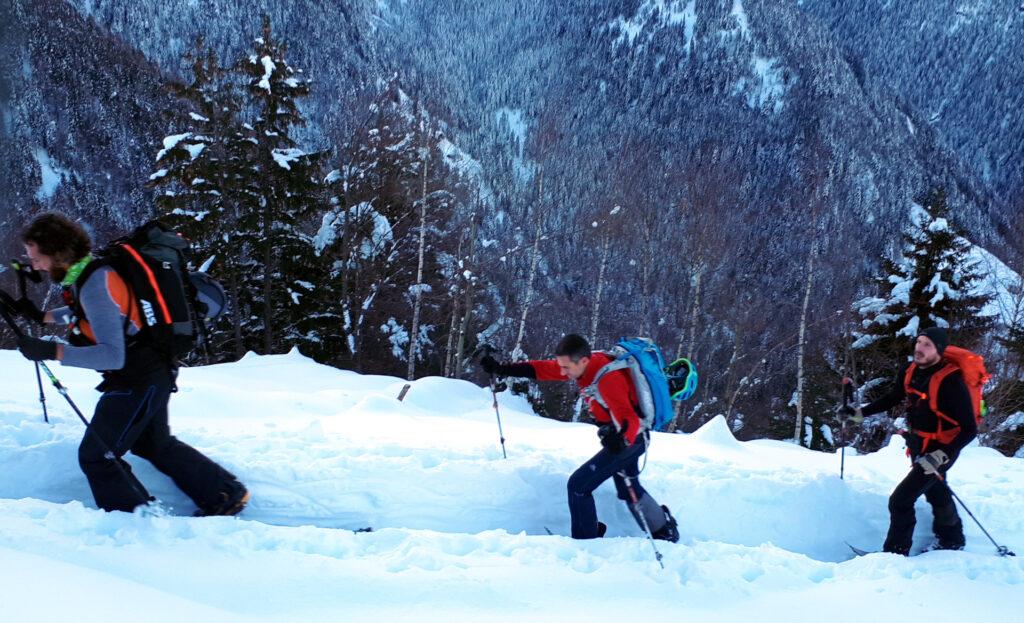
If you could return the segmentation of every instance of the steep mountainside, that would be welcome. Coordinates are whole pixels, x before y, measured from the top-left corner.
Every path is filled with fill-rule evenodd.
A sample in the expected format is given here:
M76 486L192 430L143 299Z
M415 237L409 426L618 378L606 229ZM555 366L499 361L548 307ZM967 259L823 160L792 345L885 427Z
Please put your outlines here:
M1019 192L1024 184L1024 93L1019 86L1024 77L1024 3L1010 0L964 0L922 3L881 0L804 0L798 4L810 14L816 16L833 31L849 58L855 59L867 80L887 85L908 106L917 110L920 118L936 129L941 143L969 165L1002 204L1016 211L1024 211Z
M21 225L26 214L46 207L63 209L86 216L91 224L123 225L151 209L151 200L141 187L152 156L152 147L164 131L161 112L171 105L171 98L161 89L161 71L133 48L80 15L63 2L21 2L12 6L2 70L10 96L3 114L4 156L0 160L0 184L4 189L5 209L0 212L0 228L7 243L10 230Z
M500 170L502 165L535 183L536 165L544 164L559 213L553 220L564 225L594 205L613 204L657 204L661 223L684 223L688 204L731 233L721 244L729 269L721 274L739 285L792 294L810 244L808 222L816 204L821 212L817 229L832 273L823 281L843 288L875 265L875 259L906 220L912 198L939 183L950 189L958 220L981 240L994 243L1005 216L987 188L960 166L956 154L942 148L932 127L884 85L868 81L825 24L790 4L659 0L642 2L566 3L380 3L384 57L421 73L430 90L448 97L459 128L472 137L467 146ZM578 257L552 258L551 274L561 275L571 291ZM497 147L512 135L525 139L510 154ZM717 188L697 189L708 177L718 177Z
M525 306L531 314L524 351L539 354L566 331L591 330L599 340L641 332L682 351L684 341L717 376L708 381L718 395L731 395L756 372L780 383L759 383L749 401L759 409L789 392L802 296L820 354L840 330L836 314L865 292L881 257L896 244L916 198L939 185L947 188L953 219L976 242L1019 267L1021 150L1019 11L1005 3L910 3L720 0L520 0L512 3L483 0L353 0L313 3L270 0L205 3L186 0L140 3L121 0L33 0L13 7L11 52L0 59L11 104L4 116L0 182L10 189L0 225L4 238L37 204L75 211L92 224L125 224L152 210L152 200L141 188L167 125L160 113L174 106L159 84L185 75L182 56L200 34L226 65L248 53L264 12L288 46L289 61L313 78L312 95L300 104L309 124L299 136L303 148L331 150L362 131L369 137L374 100L388 84L430 111L443 128L451 159L473 172L471 190L460 204L481 217L481 255L478 317L490 323L485 335L508 347L518 341L516 322Z

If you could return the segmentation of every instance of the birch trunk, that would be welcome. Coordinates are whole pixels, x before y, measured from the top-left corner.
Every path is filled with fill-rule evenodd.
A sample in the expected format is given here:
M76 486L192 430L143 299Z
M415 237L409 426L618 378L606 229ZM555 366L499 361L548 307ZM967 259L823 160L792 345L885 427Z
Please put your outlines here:
M527 287L514 348L512 352L514 356L522 355L522 343L525 333L525 328L529 310L532 303L533 293L533 286L539 262L539 246L542 235L542 223L543 211L542 207L543 187L543 171L541 171L538 183L538 199L536 209L537 216L535 238L532 251L532 260L527 282Z
M427 184L428 163L424 153L423 166L422 193L420 211L420 226L417 275L412 324L409 339L409 348L407 380L414 381L416 363L419 343L418 338L419 324L422 302L422 289L425 248Z
M459 300L459 296L461 292L460 281L461 274L457 272L454 276L454 283L450 289L451 295L451 305L452 309L450 318L449 327L445 348L445 354L443 370L443 377L450 378L450 373L453 363L453 350L456 337L456 331L459 324L459 315L460 309ZM462 247L465 240L461 237L457 252L457 257L462 257Z
M462 306L463 310L462 322L459 329L455 357L456 374L462 376L462 356L465 346L465 340L473 310L473 299L475 287L478 277L475 273L475 254L478 223L475 213L473 216L470 237L469 260L467 270L474 271L465 288L465 298Z
M817 237L812 239L811 249L808 258L806 271L807 272L798 337L798 361L796 397L796 420L794 430L794 440L798 445L802 445L802 434L804 423L804 414L803 403L806 380L805 368L806 333L809 302L813 286L816 254L817 256Z
M601 298L605 282L605 275L610 249L610 236L606 235L603 243L598 278L591 319L590 334L590 345L596 344L598 326L600 317Z
M680 334L675 356L676 360L684 356L692 362L694 348L696 328L700 301L703 267L700 267L697 272L688 325ZM683 402L674 402L675 416L668 428L668 432L674 432L679 426L683 411Z
M736 396L733 392L734 388L735 367L739 357L739 351L741 340L739 330L736 330L734 337L734 347L724 375L723 375L727 382L726 387L727 389L725 393L730 396ZM727 407L726 418L727 422L731 417L734 401L733 397L727 400Z

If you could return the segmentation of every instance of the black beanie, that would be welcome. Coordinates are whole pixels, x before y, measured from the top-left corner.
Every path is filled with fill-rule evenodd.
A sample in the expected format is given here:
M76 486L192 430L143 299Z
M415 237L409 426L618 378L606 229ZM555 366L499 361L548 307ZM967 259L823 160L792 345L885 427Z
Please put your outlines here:
M929 327L919 333L918 337L925 336L929 338L935 346L939 355L942 355L949 344L949 339L946 329L939 327Z

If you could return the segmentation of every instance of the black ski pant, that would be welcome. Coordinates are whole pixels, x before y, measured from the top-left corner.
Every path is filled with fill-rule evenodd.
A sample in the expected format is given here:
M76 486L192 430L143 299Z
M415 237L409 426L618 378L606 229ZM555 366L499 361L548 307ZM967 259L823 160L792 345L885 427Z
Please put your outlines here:
M890 526L883 548L887 552L908 555L911 548L916 519L914 504L922 494L933 508L933 531L937 538L939 546L945 548L958 548L965 544L963 526L950 491L946 484L933 475L926 474L922 468L915 463L910 472L892 493L889 500ZM945 478L953 461L939 469Z
M626 502L638 523L642 527L638 513L642 513L651 531L656 533L666 522L664 512L639 483L639 460L646 448L646 436L640 435L633 444L617 454L604 448L573 473L567 484L568 499L571 521L571 537L578 539L590 539L599 537L595 502L592 493L605 481L612 477L619 498ZM639 504L634 507L626 482L619 472L628 476Z
M97 505L107 511L118 510L128 512L152 499L145 488L134 475L129 464L121 458L128 451L151 462L157 469L168 476L201 509L212 507L224 498L220 494L237 481L233 475L190 446L171 435L168 420L168 403L174 380L170 373L162 373L131 385L105 391L97 404L93 418L79 447L79 463L88 480Z

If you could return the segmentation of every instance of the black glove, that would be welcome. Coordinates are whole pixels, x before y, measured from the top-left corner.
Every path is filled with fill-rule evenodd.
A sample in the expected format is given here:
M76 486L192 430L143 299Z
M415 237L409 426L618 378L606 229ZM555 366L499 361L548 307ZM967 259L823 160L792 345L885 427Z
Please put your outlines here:
M58 343L27 336L21 336L18 341L18 350L29 360L34 361L55 360L57 357L57 351Z
M614 454L620 453L630 445L626 442L623 431L616 430L615 424L604 424L598 428L598 435L602 446Z
M486 355L481 358L479 364L485 373L489 375L493 375L497 373L499 368L501 367L498 361L494 359L491 355Z
M11 314L23 317L38 324L43 324L44 313L40 310L26 297L22 297L16 300L5 292L0 291L0 302L7 310Z
M519 377L535 379L536 373L532 365L525 362L506 364L501 364L490 355L486 355L480 359L479 364L482 369L486 374L507 377Z

